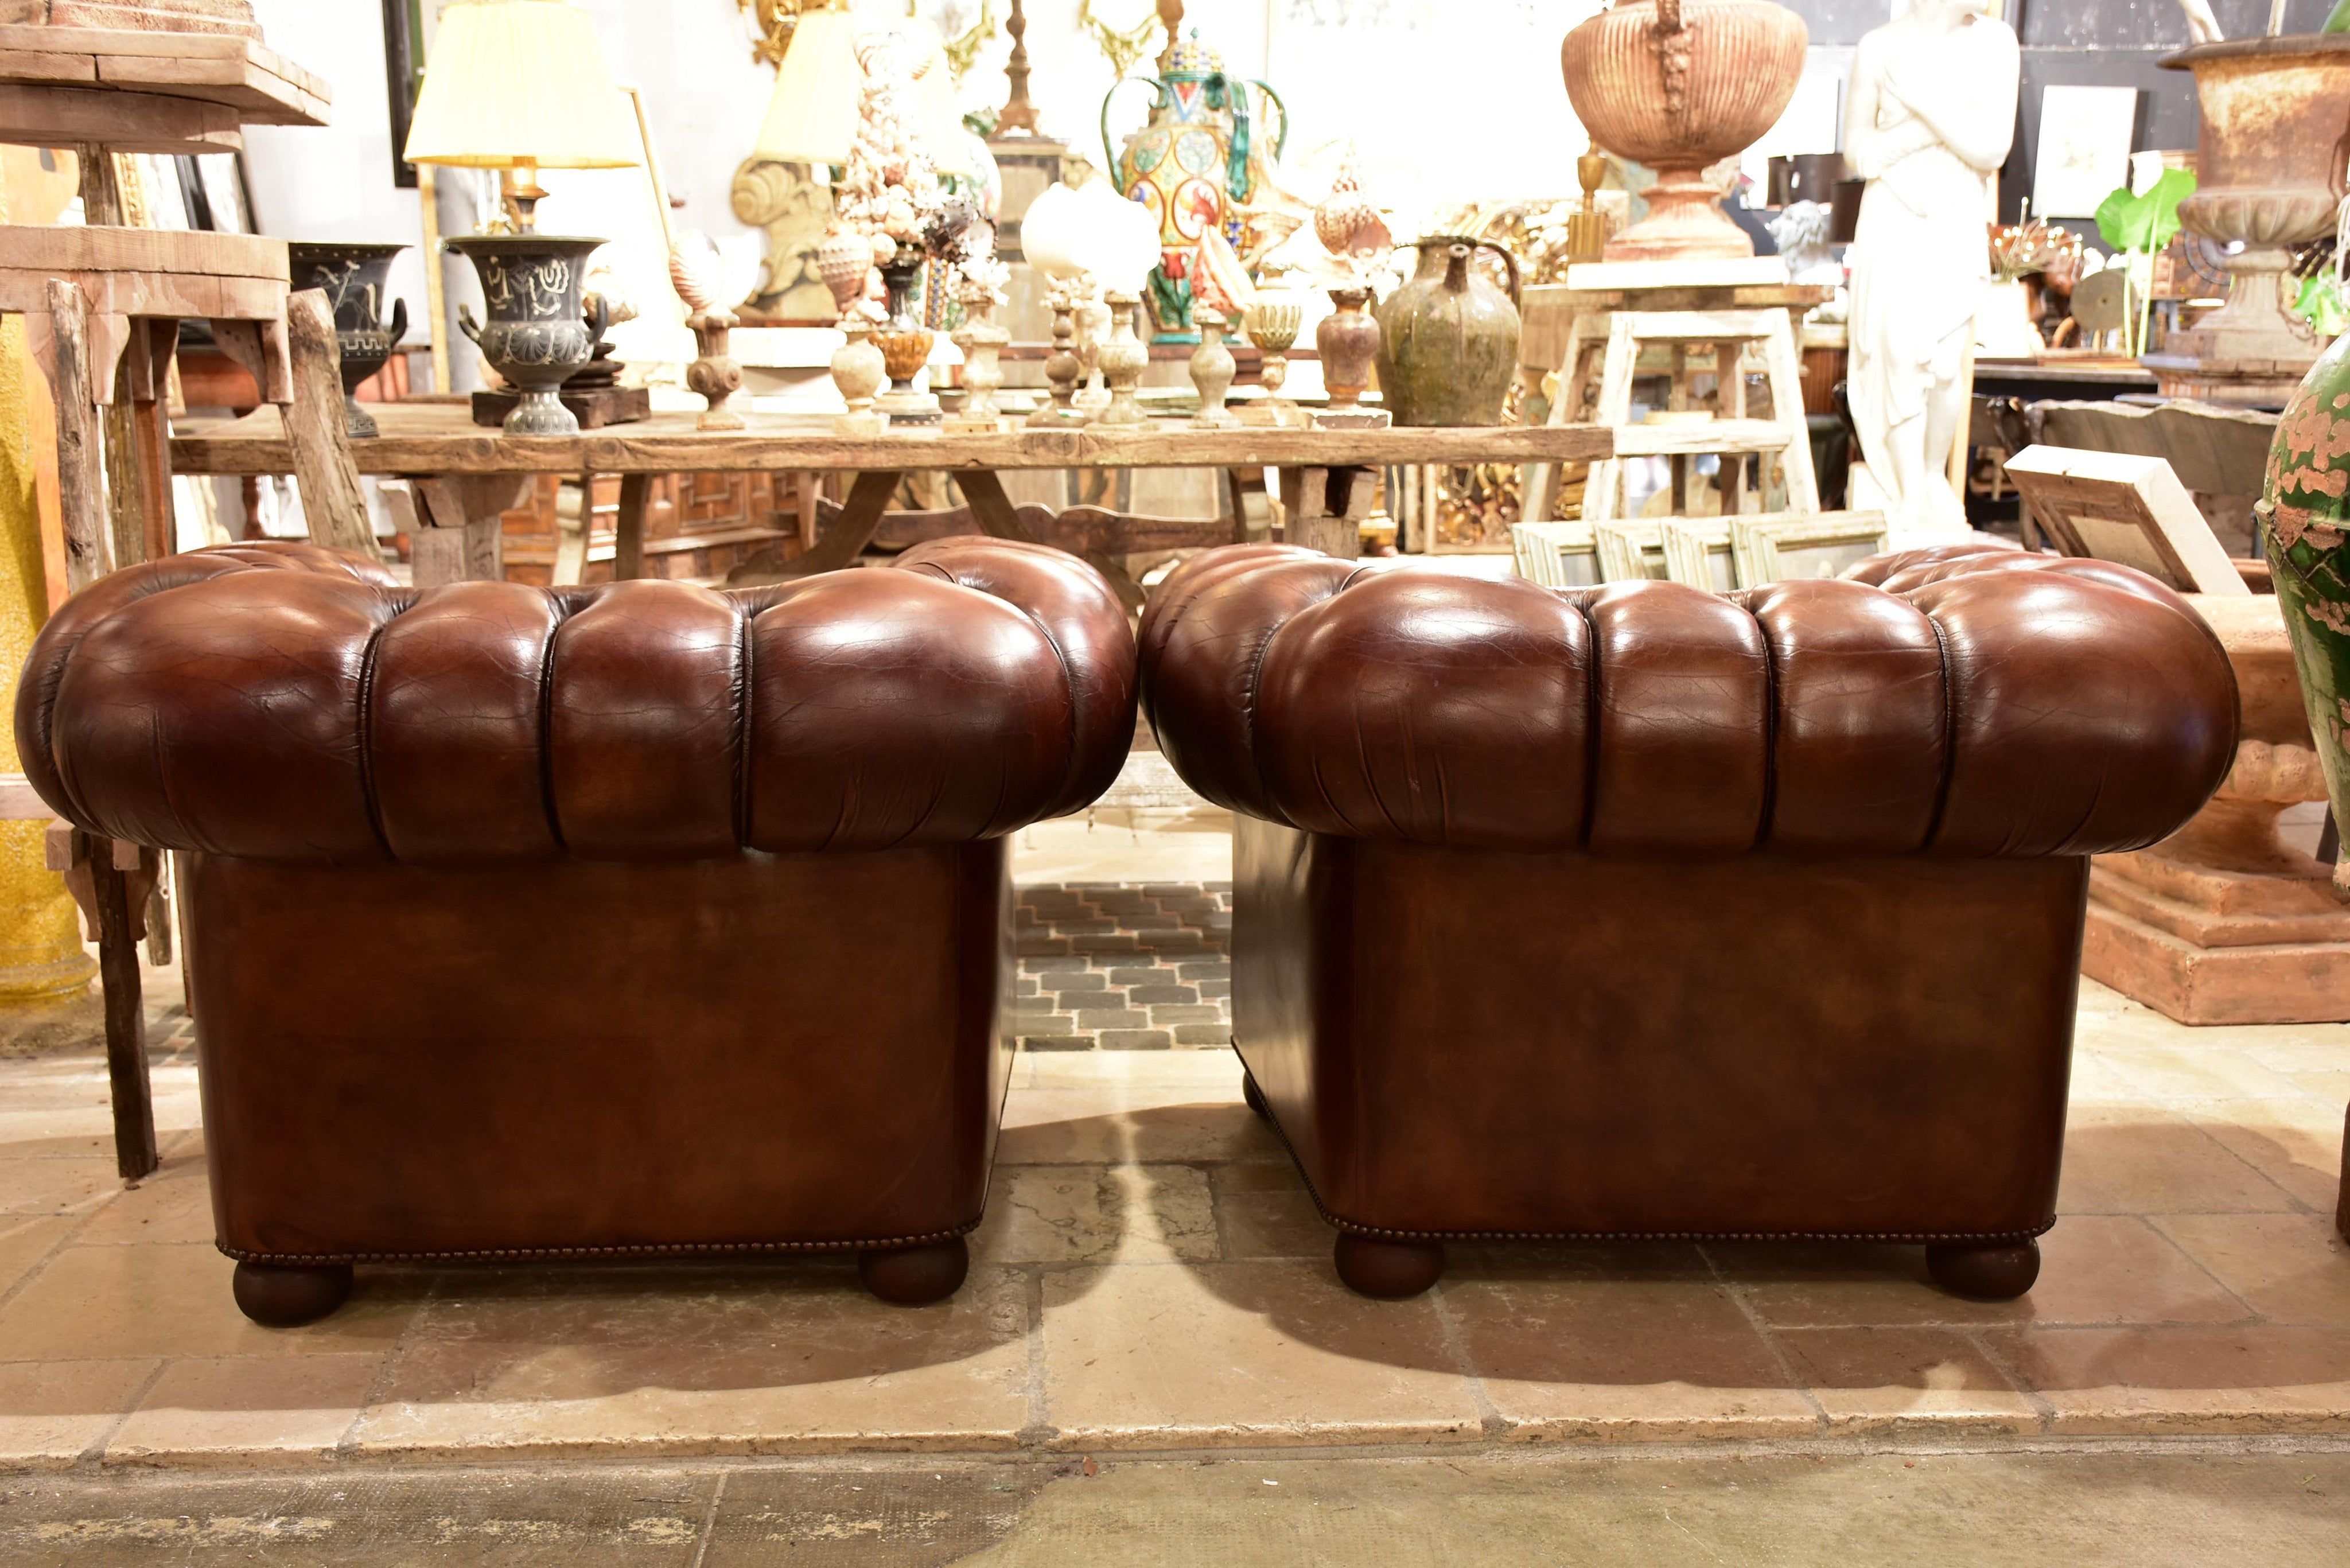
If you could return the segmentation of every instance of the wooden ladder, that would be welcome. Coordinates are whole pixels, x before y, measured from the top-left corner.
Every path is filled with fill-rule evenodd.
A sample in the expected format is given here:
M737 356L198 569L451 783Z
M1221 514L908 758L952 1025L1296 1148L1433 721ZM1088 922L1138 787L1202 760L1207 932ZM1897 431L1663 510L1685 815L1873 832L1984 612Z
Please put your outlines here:
M1690 458L1713 453L1723 460L1722 511L1725 517L1741 511L1745 462L1750 457L1775 457L1785 478L1788 514L1816 514L1820 504L1803 402L1801 365L1788 313L1783 308L1717 311L1617 311L1583 314L1570 326L1563 383L1547 421L1556 426L1575 421L1589 391L1590 359L1601 360L1592 421L1615 430L1615 457L1593 463L1585 486L1584 522L1611 522L1624 515L1624 459L1661 455L1673 459L1673 517L1687 515ZM1720 387L1717 418L1701 423L1637 424L1632 421L1633 382L1641 351L1651 344L1669 346L1673 356L1673 407L1687 405L1693 348L1711 348ZM1767 421L1746 418L1742 360L1750 347L1761 345L1774 416ZM1556 503L1560 471L1555 464L1537 464L1529 476L1523 516L1547 521Z

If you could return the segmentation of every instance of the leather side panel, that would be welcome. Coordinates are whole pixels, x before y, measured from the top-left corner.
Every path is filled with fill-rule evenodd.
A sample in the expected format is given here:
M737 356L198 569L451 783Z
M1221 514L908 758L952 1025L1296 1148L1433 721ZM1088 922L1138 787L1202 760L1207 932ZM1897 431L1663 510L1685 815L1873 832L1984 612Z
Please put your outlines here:
M1003 1082L1004 850L993 843L851 856L745 857L686 863L546 863L438 873L394 865L329 871L207 857L192 858L193 989L201 1026L204 1114L221 1241L242 1252L314 1256L842 1243L949 1232L980 1218Z

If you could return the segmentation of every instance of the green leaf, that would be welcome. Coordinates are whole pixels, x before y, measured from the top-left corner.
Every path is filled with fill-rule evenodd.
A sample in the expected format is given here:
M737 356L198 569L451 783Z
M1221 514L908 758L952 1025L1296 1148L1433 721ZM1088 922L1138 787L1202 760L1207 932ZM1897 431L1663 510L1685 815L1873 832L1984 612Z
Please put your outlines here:
M2332 272L2327 270L2303 280L2293 308L2294 314L2310 323L2316 332L2326 337L2337 337L2350 328L2350 314Z
M2101 237L2111 249L2151 254L2161 251L2179 231L2178 206L2197 187L2196 176L2183 170L2167 170L2142 195L2119 187L2104 201L2095 215Z

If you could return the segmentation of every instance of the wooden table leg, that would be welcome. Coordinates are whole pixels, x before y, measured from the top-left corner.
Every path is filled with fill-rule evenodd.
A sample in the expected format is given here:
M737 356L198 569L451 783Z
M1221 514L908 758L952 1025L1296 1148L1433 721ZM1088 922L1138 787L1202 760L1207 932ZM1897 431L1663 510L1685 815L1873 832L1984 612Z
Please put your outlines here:
M785 564L785 576L796 577L851 566L878 531L881 519L902 478L896 471L868 471L858 473L843 512L814 548Z
M1282 473L1283 500L1287 517L1286 542L1345 559L1359 558L1361 552L1359 523L1372 512L1375 488L1370 470L1357 468L1314 469L1284 469Z
M1032 534L1023 524L994 471L957 472L955 478L983 530L993 537L1035 542Z
M331 309L322 290L306 290L292 295L288 300L287 330L293 389L284 415L310 540L324 546L351 550L374 558L380 558L348 436L339 369L339 348Z
M616 524L616 546L613 574L614 581L636 580L644 576L645 535L652 475L645 473L629 473L622 478Z
M429 524L411 535L413 581L421 588L453 582L503 579L503 513L524 503L536 481L529 474L453 475L414 482Z
M58 823L49 833L47 860L51 869L65 871L68 884L98 930L107 1050L119 1173L126 1181L142 1179L159 1167L147 1057L139 953L142 906L149 886L144 860L137 846L88 834Z

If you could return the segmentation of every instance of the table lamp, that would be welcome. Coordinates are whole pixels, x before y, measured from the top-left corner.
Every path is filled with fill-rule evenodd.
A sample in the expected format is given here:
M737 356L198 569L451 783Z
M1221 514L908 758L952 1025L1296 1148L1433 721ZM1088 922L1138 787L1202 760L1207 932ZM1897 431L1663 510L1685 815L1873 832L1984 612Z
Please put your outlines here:
M538 168L628 168L642 162L640 151L618 110L619 98L591 17L565 0L456 0L442 12L404 155L410 162L500 170L520 231L535 229L536 202L548 193L537 185Z
M858 125L863 74L855 47L859 25L844 4L837 7L823 0L811 0L800 16L785 57L778 65L776 84L754 150L754 155L784 162L837 166L847 163Z

